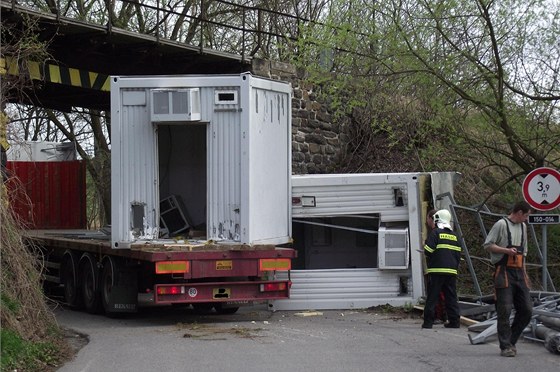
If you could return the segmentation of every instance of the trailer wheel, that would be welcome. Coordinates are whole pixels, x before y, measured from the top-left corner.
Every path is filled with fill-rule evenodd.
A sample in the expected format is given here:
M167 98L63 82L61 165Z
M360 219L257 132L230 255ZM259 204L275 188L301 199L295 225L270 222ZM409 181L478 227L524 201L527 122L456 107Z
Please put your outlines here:
M216 313L221 314L235 314L239 309L239 307L223 307L221 303L217 303L219 304L215 304L214 307L216 311Z
M65 253L62 264L61 277L64 288L64 297L66 304L70 307L74 309L80 309L83 304L78 281L76 266L76 261L71 253Z
M104 260L103 267L101 273L101 299L102 305L104 310L107 315L112 315L112 310L110 306L111 293L112 293L114 285L116 264L113 258L109 257Z
M100 312L101 308L100 294L98 282L99 272L94 258L89 254L85 254L82 258L80 263L81 273L81 287L85 309L90 313L95 314Z

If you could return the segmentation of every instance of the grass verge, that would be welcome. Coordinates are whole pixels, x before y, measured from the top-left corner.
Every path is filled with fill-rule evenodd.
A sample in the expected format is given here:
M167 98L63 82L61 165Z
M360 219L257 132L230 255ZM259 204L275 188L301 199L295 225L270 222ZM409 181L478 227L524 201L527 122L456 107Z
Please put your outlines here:
M0 366L0 371L54 371L60 366L60 362L64 353L60 353L61 341L57 338L53 337L44 341L28 341L23 339L14 331L7 329L0 330L0 347L1 351Z

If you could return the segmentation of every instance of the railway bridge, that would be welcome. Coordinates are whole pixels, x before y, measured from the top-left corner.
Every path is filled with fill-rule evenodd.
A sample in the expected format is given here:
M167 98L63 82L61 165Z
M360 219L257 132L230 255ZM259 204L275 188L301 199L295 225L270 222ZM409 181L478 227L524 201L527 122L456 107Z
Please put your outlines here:
M195 1L135 0L90 1L76 0L0 0L3 29L1 70L2 74L23 74L33 81L32 88L22 95L9 95L11 100L66 111L74 106L103 110L109 110L109 75L153 75L238 73L252 70L251 63L256 56L263 58L278 57L277 43L290 42L291 37L270 31L272 23L296 24L302 20L294 16L260 8L245 6L222 0L199 0ZM48 58L40 62L18 58L22 35L26 34L47 45Z

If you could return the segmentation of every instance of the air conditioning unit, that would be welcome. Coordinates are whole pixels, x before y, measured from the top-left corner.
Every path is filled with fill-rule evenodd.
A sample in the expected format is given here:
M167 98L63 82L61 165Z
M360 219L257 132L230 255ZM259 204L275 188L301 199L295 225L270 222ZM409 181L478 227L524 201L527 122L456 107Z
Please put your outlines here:
M407 269L409 265L409 250L410 252L409 241L408 228L389 228L381 226L378 231L378 269Z
M182 122L197 121L201 120L200 105L200 92L199 88L192 88L188 89L153 89L150 91L151 103L150 113L152 122Z

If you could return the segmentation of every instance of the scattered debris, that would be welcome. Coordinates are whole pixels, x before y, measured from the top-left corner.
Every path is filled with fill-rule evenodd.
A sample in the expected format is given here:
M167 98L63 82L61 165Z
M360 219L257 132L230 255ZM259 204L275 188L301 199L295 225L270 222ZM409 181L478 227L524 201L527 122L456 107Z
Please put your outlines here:
M308 311L306 312L302 312L294 313L294 316L304 317L313 316L320 316L324 314L322 312L314 311Z
M235 326L229 328L216 326L208 324L190 323L178 323L177 326L180 330L187 330L189 331L183 334L183 338L189 338L203 340L227 340L227 337L217 337L220 335L230 335L242 338L251 338L261 337L256 334L263 329L261 328L252 328Z
M531 292L534 304L533 313L533 317L530 324L525 330L524 338L533 341L542 342L547 350L556 354L560 354L560 293L548 292ZM477 336L468 335L470 341L473 345L485 343L488 338L497 335L497 318L495 316L485 321L476 323L468 327L469 332L480 332ZM515 312L513 311L512 318Z

